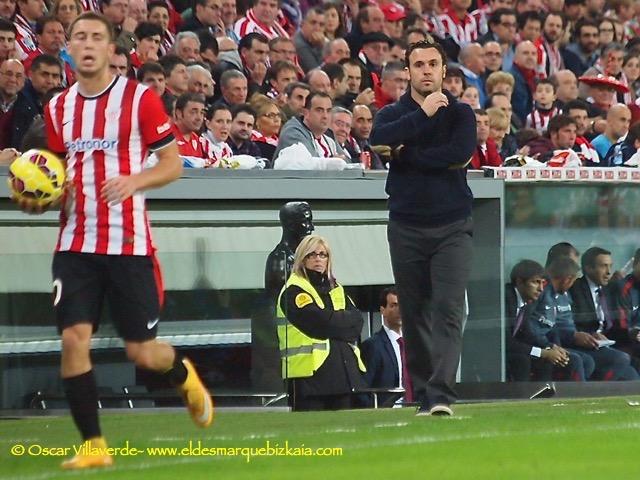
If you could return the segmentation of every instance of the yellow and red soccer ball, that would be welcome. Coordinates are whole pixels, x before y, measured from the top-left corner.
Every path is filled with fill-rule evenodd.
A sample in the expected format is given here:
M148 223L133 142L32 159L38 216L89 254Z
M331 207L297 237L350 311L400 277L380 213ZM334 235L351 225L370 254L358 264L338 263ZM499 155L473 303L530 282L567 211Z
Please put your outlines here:
M42 207L46 206L58 199L63 194L65 179L65 168L61 160L54 154L45 150L32 149L24 153L13 161L9 168L8 184L9 189L16 200L26 200Z

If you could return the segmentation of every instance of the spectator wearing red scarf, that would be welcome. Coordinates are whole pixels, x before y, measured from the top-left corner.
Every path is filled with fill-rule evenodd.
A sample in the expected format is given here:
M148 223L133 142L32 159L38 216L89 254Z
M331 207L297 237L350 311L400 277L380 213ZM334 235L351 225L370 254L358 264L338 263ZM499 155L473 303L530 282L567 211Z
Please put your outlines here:
M497 146L494 140L489 137L490 127L489 117L486 111L482 109L475 109L475 113L477 129L477 145L470 163L470 169L480 169L484 166L501 166L503 162L498 150Z

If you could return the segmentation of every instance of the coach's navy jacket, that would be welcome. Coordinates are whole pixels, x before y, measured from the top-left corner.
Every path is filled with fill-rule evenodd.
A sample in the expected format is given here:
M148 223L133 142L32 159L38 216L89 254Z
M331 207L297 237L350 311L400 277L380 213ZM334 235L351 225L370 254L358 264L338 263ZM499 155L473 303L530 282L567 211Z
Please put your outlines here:
M372 145L404 146L398 158L391 161L386 186L389 202L390 219L400 222L423 226L436 226L449 224L470 216L472 208L472 194L466 182L466 166L470 160L477 143L475 116L470 106L459 102L448 91L443 91L449 100L449 105L438 110L432 117L428 117L412 97L409 89L396 103L386 106L376 115L370 140Z
M529 338L519 337L524 342L543 348L549 347L554 344L566 347L573 347L576 330L573 318L573 314L571 305L572 301L569 292L557 293L554 289L553 285L549 282L536 302L534 307L528 313L526 319L529 328L522 331L522 335Z

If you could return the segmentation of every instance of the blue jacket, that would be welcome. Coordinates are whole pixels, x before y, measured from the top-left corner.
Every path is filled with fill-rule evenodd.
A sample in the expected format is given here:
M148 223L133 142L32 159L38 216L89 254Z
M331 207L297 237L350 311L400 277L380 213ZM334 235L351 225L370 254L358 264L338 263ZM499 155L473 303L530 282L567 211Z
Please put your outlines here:
M399 386L399 368L393 347L389 338L383 327L378 332L361 344L361 350L362 356L366 367L365 380L371 388L395 388Z
M514 64L508 73L514 76L514 87L511 99L513 112L520 120L524 124L527 116L531 111L533 107L533 95L524 77L515 64Z
M528 338L521 339L532 345L544 348L549 347L554 344L570 348L574 343L574 335L576 331L571 304L572 300L569 293L556 293L550 281L536 302L534 307L529 312L526 319L529 328L524 331Z
M448 91L443 91L449 99L449 105L438 110L432 117L428 117L421 108L412 98L410 89L396 102L383 108L376 115L370 140L372 145L403 146L398 159L391 160L386 185L389 202L390 219L404 223L425 226L445 225L471 216L473 196L466 180L466 166L472 157L477 141L475 116L470 106L459 102Z

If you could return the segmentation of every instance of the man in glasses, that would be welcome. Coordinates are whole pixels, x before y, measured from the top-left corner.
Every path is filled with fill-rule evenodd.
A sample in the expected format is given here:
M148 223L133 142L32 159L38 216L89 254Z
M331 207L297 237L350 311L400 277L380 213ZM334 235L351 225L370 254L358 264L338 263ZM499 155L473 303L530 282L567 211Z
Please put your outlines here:
M488 21L489 31L478 39L478 43L484 46L487 42L494 41L498 43L502 49L502 70L507 71L511 68L515 51L515 42L517 30L517 25L516 14L514 10L504 8L500 8L493 11Z

